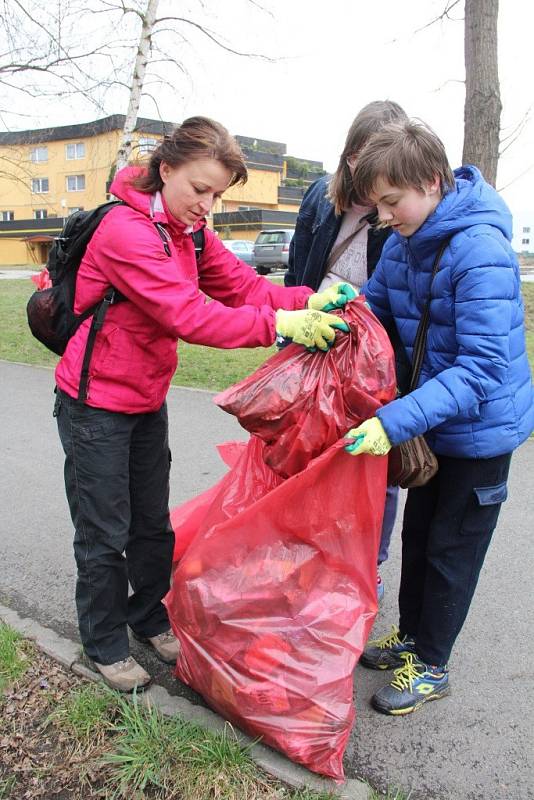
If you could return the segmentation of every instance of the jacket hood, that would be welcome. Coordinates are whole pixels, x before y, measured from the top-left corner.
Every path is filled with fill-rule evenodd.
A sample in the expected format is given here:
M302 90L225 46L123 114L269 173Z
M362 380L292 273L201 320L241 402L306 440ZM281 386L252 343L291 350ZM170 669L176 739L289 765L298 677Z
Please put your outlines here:
M512 237L512 216L506 204L494 188L485 181L477 167L469 165L455 170L455 187L444 196L435 210L424 223L409 239L411 249L427 249L426 245L432 245L431 249L435 249L435 242L452 236L475 225L489 225L500 230L509 242ZM402 239L398 233L393 234Z
M116 173L110 188L111 193L131 207L149 217L154 216L151 212L151 204L153 204L153 195L139 190L132 185L134 179L146 174L146 170L139 167L125 167ZM166 219L156 219L156 221L166 222Z

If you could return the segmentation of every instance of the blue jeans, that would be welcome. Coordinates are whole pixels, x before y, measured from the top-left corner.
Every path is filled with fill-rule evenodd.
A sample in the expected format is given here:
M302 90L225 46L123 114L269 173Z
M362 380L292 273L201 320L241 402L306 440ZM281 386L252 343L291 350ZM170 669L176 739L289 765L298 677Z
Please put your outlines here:
M388 556L390 543L394 526L398 504L399 488L395 486L388 486L387 488L381 536L378 555L378 565L387 560Z
M86 654L98 663L109 664L129 657L128 626L140 636L150 637L168 630L169 622L162 600L169 588L174 538L168 515L170 458L166 404L154 413L127 414L89 407L58 390L54 411L65 456L65 487L75 531L74 550L77 567L76 603L81 640ZM133 588L129 597L128 584Z

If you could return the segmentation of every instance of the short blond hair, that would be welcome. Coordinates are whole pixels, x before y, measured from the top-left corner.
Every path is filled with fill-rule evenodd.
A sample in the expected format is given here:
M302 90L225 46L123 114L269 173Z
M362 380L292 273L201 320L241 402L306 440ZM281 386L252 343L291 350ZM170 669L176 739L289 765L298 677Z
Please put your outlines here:
M426 183L432 183L438 176L442 195L451 190L455 184L453 172L449 164L443 143L430 127L420 120L407 120L409 121L392 123L384 127L370 138L359 154L353 176L353 184L355 193L367 201L373 191L378 179L382 178L392 185L401 188L412 187L422 191Z

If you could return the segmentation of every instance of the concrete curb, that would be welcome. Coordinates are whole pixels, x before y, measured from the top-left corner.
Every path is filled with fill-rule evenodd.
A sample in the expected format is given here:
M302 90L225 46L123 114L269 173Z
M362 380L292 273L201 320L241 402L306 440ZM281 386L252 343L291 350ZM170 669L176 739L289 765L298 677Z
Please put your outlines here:
M370 800L371 791L365 782L349 778L343 785L339 786L329 779L319 777L305 768L295 764L269 747L256 743L250 747L250 754L255 763L267 773L295 789L307 788L320 792L330 792L342 800ZM0 619L27 638L33 640L39 649L69 670L88 680L99 682L101 678L83 663L80 644L60 636L54 631L29 618L20 616L17 612L10 608L0 604ZM154 684L140 696L143 702L157 708L166 716L179 715L189 721L195 722L212 732L221 732L228 724L224 719L209 709L195 705L185 698L173 696L162 686ZM251 745L252 739L236 729L239 740L244 746Z

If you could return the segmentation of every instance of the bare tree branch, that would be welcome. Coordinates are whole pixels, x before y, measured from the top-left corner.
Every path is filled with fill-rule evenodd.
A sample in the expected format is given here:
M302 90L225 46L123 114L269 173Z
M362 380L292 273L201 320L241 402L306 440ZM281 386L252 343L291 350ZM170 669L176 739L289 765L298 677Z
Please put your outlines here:
M511 132L511 133L504 137L501 137L500 141L501 145L506 142L508 143L499 151L499 156L502 156L517 140L521 135L524 129L529 122L532 106L530 106L525 113L519 122Z
M271 62L275 60L267 55L238 51L226 45L204 26L191 20L179 17L163 17L155 21L157 25L162 22L174 21L181 22L195 28L221 48L235 55L251 58L257 58Z
M414 33L418 33L430 27L436 23L444 19L450 19L448 20L458 21L459 18L454 19L449 16L449 12L457 5L460 3L460 0L448 0L448 1L444 10L442 13L421 27L416 29Z
M510 181L506 184L498 188L498 191L501 192L503 191L513 184L534 168L534 161L527 168L517 175Z

